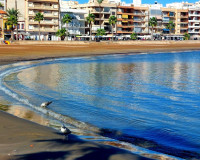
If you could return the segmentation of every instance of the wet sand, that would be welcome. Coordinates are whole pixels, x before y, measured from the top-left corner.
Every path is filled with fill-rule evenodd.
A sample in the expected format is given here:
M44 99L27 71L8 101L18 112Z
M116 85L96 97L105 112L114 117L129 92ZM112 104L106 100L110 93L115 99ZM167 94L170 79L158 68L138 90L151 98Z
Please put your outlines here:
M85 141L78 139L76 136L72 135L69 136L68 140L64 139L64 136L58 131L48 127L42 126L38 124L22 119L16 117L7 113L0 111L0 137L1 141L0 146L0 160L9 160L13 159L18 160L46 160L44 159L52 160L59 159L59 160L63 159L72 160L74 159L79 160L123 160L143 160L148 159L133 154L127 151L109 146L99 144Z
M62 135L56 130L22 119L16 117L4 112L0 111L0 141L1 139L0 148L0 160L9 159L26 159L31 160L42 159L66 159L73 160L71 159L82 160L122 160L147 159L140 156L132 154L131 152L109 146L94 143L81 140L72 134L67 142ZM34 42L17 42L10 45L0 45L0 65L25 60L31 60L62 57L98 55L120 53L133 53L150 52L190 50L200 49L200 42L193 41L183 42L157 42L141 41L139 42L131 42L109 43L105 42L101 43L75 42L40 42L42 43Z
M90 42L51 42L45 41L47 42L29 41L18 41L20 42L15 42L10 45L0 45L0 62L1 64L19 61L26 60L32 60L48 58L68 57L87 56L93 55L93 56L97 55L112 54L136 53L147 52L156 52L173 51L192 50L196 50L200 49L200 41L152 41L154 42L148 41L129 41L113 42L115 43L109 42L96 42L98 43L93 42L89 43Z

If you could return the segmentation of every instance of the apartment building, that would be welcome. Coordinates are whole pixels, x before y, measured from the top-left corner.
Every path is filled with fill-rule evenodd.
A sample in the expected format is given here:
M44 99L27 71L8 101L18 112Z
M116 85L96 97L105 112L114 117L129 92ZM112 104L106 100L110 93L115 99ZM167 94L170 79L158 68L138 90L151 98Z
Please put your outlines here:
M134 13L133 11L134 19L133 17L134 23L134 32L140 35L149 34L149 24L148 26L149 20L149 8L147 7L134 7Z
M3 40L7 40L11 37L11 33L9 29L8 27L7 29L6 23L7 19L6 14L6 12L2 10L0 10L0 41Z
M18 9L19 13L18 18L18 27L17 25L18 31L18 35L19 37L17 38L21 39L25 39L26 34L25 25L25 0L8 0L6 1L7 3L6 7L7 11L9 9L15 8L13 9ZM17 32L15 28L14 33L15 38L16 40L16 36Z
M2 7L0 7L0 10L4 10L5 12L6 8L6 0L0 0L0 5L1 3Z
M175 26L176 24L175 29L175 34L179 35L179 34L183 35L188 32L188 9L177 9L176 12L176 17Z
M134 7L133 5L125 6L126 5L122 6L120 5L118 6L117 7L117 33L121 35L129 35L133 33L134 32L140 35L148 34L148 20L149 18L148 7Z
M112 15L116 16L116 4L114 4L106 0L104 0L99 6L99 3L95 0L90 0L89 3L85 4L81 4L72 6L73 9L82 9L86 10L87 14L86 13L85 18L90 14L94 14L95 16L95 21L93 25L92 26L92 33L95 34L96 34L98 29L100 28L105 30L107 34L111 33L112 29L112 28L109 23L109 17ZM89 34L89 26L87 23L86 33ZM116 31L117 30L114 30L114 34Z
M131 35L129 34L133 33L134 27L134 22L133 18L134 16L133 12L134 8L133 6L117 6L117 34L122 35Z
M71 21L68 25L68 31L70 35L69 38L74 38L78 35L85 35L85 28L86 30L85 24L86 22L85 17L86 13L87 13L85 9L71 9L71 6L74 5L78 4L78 2L74 1L60 1L60 12L59 27L61 28L65 28L67 27L66 24L62 24L62 19L65 14L69 14L72 18L72 23Z
M55 34L59 28L59 4L58 0L25 0L25 10L26 14L25 15L26 31L29 35L31 39L38 40L39 38L39 26L37 21L34 21L34 18L37 13L40 12L43 14L44 18L45 19L40 22L41 39L44 40L56 40L59 38L55 36Z
M188 29L188 33L190 34L192 39L200 39L200 6L192 6L190 7L189 8L189 16L188 14L189 18Z

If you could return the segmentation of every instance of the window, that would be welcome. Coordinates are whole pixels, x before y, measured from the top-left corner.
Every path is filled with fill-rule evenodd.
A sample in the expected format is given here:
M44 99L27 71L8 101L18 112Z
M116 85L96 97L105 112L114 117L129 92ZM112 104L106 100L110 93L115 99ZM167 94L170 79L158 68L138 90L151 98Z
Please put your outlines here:
M24 29L24 24L22 24L21 27L21 29Z
M20 29L20 24L18 24L17 27L17 29Z
M115 15L115 12L112 12L112 15Z
M33 30L33 25L29 25L29 29L32 30Z

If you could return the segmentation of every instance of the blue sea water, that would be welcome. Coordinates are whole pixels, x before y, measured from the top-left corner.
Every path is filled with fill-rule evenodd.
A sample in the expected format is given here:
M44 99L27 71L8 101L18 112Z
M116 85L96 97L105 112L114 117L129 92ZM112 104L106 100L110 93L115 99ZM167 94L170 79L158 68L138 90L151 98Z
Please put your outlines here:
M93 126L99 128L99 134L116 139L127 142L152 150L188 159L196 158L200 160L200 121L199 117L200 113L200 51L189 51L187 52L139 54L98 56L94 57L66 58L36 62L27 62L11 65L7 68L1 68L0 76L1 80L0 86L1 92L26 105L30 107L37 106L44 101L52 100L53 102L49 109L64 116L71 117L79 121L88 123L88 131Z

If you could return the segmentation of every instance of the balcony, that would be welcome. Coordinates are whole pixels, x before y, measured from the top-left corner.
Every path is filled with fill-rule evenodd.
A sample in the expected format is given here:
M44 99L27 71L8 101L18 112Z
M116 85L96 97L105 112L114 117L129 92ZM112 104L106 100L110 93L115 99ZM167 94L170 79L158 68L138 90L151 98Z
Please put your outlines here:
M146 16L145 13L141 13L133 12L133 15L136 16Z
M193 31L189 30L188 33L198 33L199 35L200 32L198 31L191 30Z
M190 22L200 22L200 20L193 19L191 20L187 20Z
M58 25L58 20L57 22L51 21L42 21L41 20L40 25L55 25L53 26ZM38 25L38 22L36 21L29 21L29 24L34 25Z
M133 19L129 19L117 18L117 21L126 21L133 22Z
M35 5L30 7L29 6L29 10L47 10L58 11L58 8L55 8L51 6Z
M121 12L117 12L118 15L123 15L121 14L126 15L135 15L133 13L129 13Z
M189 12L189 17L194 16L200 17L200 14L190 14Z
M117 33L128 33L126 34L130 33L130 34L134 32L132 31L117 31Z

